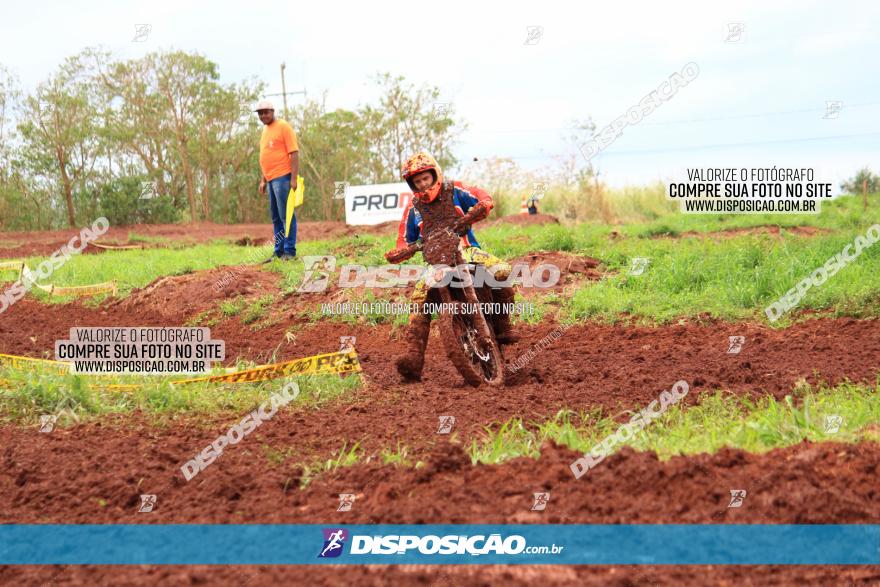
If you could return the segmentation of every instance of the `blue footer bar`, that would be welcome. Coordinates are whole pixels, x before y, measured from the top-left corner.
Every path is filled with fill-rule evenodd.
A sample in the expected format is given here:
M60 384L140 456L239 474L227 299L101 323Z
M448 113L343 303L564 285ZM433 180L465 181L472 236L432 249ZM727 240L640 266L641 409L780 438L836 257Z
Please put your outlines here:
M472 525L0 525L0 564L462 564L649 564L653 565L688 564L832 564L837 565L880 564L880 525Z

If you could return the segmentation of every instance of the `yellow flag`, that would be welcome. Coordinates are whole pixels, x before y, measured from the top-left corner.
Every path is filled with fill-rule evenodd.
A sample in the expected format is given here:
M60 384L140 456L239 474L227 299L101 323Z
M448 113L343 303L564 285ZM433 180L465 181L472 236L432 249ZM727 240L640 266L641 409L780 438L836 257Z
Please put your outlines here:
M297 177L296 188L291 188L287 198L286 211L285 237L288 237L290 233L291 222L294 215L295 208L301 206L303 202L304 186L303 178L298 175Z

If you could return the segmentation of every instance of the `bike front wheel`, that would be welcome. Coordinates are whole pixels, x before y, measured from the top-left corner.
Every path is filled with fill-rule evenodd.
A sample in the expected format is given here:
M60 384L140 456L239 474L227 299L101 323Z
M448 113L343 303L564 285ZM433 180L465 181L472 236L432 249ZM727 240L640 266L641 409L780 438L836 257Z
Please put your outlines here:
M493 332L484 315L479 312L467 313L459 310L464 307L461 301L454 299L447 288L441 288L440 293L441 300L454 311L442 313L439 318L440 333L449 359L463 377L466 383L474 387L484 384L499 386L503 384L504 378L502 353Z

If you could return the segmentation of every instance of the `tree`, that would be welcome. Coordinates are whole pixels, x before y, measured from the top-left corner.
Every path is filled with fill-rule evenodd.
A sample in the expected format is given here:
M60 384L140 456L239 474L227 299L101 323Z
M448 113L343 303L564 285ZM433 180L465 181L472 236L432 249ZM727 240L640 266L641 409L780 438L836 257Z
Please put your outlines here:
M162 109L166 118L170 120L178 160L182 167L184 181L192 222L198 221L198 212L196 202L196 181L191 159L190 140L198 135L198 108L207 102L213 89L212 83L219 79L219 75L216 64L200 56L177 51L172 53L154 53L145 57L151 71L155 76ZM203 208L208 208L207 202Z
M144 170L149 180L155 182L157 196L169 195L178 206L177 191L171 187L176 170L168 155L173 149L173 136L164 120L162 102L158 92L156 77L145 59L113 62L108 54L90 50L89 55L95 64L96 80L104 93L109 107L103 118L105 122L104 132L114 147L113 152L107 152L109 169L114 169L114 158L116 175L138 175Z
M242 213L247 214L241 204L253 192L259 123L249 109L263 91L263 82L249 81L227 85L219 84L216 64L200 56L177 52L151 54L139 59L110 63L98 69L97 77L113 106L108 116L107 134L116 142L121 152L121 162L127 174L139 174L142 169L155 184L158 197L169 196L176 207L188 206L190 220L222 218L228 222L240 221ZM224 193L224 197L216 211L212 204L214 192ZM95 52L94 61L101 62L101 57Z
M870 168L866 167L859 170L855 176L846 181L841 184L841 190L846 193L853 194L862 194L864 182L867 182L867 192L872 194L880 192L880 176L871 172Z
M292 119L296 127L300 146L300 172L307 187L303 213L313 217L328 219L340 219L344 213L342 208L334 204L335 182L347 182L354 184L375 182L379 179L369 174L370 155L363 117L356 112L341 109L331 112L326 111L326 93L320 102L312 100L294 109Z
M82 189L94 171L100 150L98 124L95 113L99 108L84 66L79 57L75 56L66 60L57 73L46 82L40 84L35 93L24 100L22 119L18 128L23 140L22 150L26 163L37 178L49 179L58 177L66 206L68 226L74 227L76 223L73 195L75 190Z
M399 181L399 173L403 164L409 156L419 151L426 151L432 154L442 168L452 168L456 162L451 150L454 139L466 127L462 124L456 125L454 118L454 105L438 102L440 93L436 87L417 87L406 83L402 76L394 77L387 72L376 77L376 84L380 87L382 97L378 107L366 106L359 111L364 120L366 137L371 151L370 171L376 182Z
M16 209L15 204L19 197L13 167L15 132L12 113L20 96L18 88L18 80L4 67L0 64L0 228L10 229L10 222Z
M20 90L18 90L18 80L4 67L0 64L0 181L6 178L12 160L12 145L14 140L13 111L17 102L20 98Z
M187 216L191 223L202 219L227 222L266 221L266 201L257 191L260 123L250 109L264 92L264 83L252 79L226 85L219 81L218 65L200 55L178 51L152 53L139 58L119 60L104 50L89 48L72 57L26 98L19 100L11 76L0 66L0 227L28 229L69 225L102 214L126 223ZM407 84L403 78L384 74L377 78L383 97L378 105L328 111L324 100L303 103L291 117L302 145L300 172L306 180L307 194L301 216L313 219L339 219L344 209L334 197L334 182L371 183L398 181L400 164L415 151L429 150L445 169L454 165L450 146L460 128L451 111L434 108L440 92L435 88ZM152 198L135 197L134 183L152 182ZM18 116L12 121L10 108Z
M212 216L212 192L221 192L224 196L219 209L230 222L232 212L240 216L238 208L240 198L248 202L248 194L256 196L256 185L258 153L258 140L261 124L250 109L263 90L263 83L243 83L226 87L210 84L194 121L198 130L191 145L194 165L198 171L197 180L201 192L200 196L203 217L209 220ZM235 188L231 194L229 187Z

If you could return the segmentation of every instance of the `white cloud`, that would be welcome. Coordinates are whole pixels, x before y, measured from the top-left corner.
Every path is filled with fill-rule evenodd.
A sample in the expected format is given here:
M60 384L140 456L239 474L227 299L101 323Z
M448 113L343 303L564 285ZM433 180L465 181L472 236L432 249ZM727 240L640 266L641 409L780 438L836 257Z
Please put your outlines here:
M270 92L280 92L279 63L286 61L288 89L306 87L311 98L328 90L328 106L352 108L376 97L368 78L381 70L403 75L412 82L435 84L471 126L458 150L460 157L514 155L527 167L549 163L549 156L564 149L559 129L572 119L592 117L600 127L622 113L690 60L699 63L701 76L608 150L657 150L665 147L742 142L880 129L875 110L848 110L835 127L823 123L820 116L777 116L657 127L660 122L823 107L826 99L839 98L848 103L878 101L876 81L865 74L880 45L868 32L880 9L868 3L746 2L734 5L699 2L660 3L480 2L457 0L428 6L400 0L383 3L237 3L225 0L208 3L173 2L49 2L35 17L31 5L6 5L0 29L1 60L19 74L27 90L50 74L64 58L87 46L105 45L124 58L169 48L196 51L217 62L226 82L256 76L268 83ZM694 154L675 152L661 157L650 155L608 159L610 178L653 177L669 172L668 161L689 164ZM851 168L837 153L861 149L862 142L801 144L804 152L847 170ZM738 45L723 42L728 22L745 23L744 41ZM152 24L147 42L131 43L136 22ZM529 24L544 27L540 43L524 45ZM765 147L766 157L781 157L793 149L786 144ZM743 150L713 151L711 156L739 161Z

